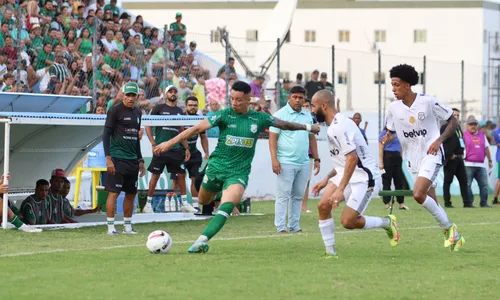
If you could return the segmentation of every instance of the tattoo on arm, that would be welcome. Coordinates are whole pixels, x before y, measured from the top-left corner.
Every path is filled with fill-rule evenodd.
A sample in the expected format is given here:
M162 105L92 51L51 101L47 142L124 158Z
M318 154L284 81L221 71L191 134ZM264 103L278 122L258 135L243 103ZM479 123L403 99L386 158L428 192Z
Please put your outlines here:
M448 123L444 131L438 139L438 140L442 142L445 141L454 134L458 126L456 118L452 116L448 121Z
M306 130L306 125L292 122L285 121L275 118L275 122L274 127L276 127L283 130L290 130L294 131L299 130Z
M327 177L329 179L335 176L336 176L337 172L334 167L328 174Z

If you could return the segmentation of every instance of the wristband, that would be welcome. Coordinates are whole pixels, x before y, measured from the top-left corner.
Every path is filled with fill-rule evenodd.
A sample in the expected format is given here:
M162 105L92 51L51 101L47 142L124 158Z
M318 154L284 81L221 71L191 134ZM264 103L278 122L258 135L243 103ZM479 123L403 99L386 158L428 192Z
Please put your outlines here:
M311 132L312 126L309 124L305 124L306 126L306 130L309 132Z

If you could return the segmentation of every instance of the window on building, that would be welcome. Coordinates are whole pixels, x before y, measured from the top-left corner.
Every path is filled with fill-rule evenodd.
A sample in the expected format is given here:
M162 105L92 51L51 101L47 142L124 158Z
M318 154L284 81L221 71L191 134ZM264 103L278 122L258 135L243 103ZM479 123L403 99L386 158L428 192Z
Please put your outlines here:
M280 78L283 79L290 79L290 72L285 71L281 71L283 72L280 72Z
M337 72L338 82L337 80L338 84L347 84L347 72Z
M246 38L248 42L254 42L258 41L258 31L256 30L247 30L247 34Z
M339 30L338 35L339 35L338 38L339 42L350 42L350 31L346 30Z
M219 43L221 40L220 34L219 30L211 30L210 37L210 42L213 43Z
M314 30L306 30L305 33L305 42L316 42L316 31Z
M386 31L384 30L375 30L375 41L379 43L382 42L386 42Z
M311 77L312 73L310 72L304 72L304 81L307 82L311 80Z
M426 41L426 30L424 29L415 29L414 32L414 43L425 43Z
M380 75L381 75L379 78L379 74L378 72L374 72L374 83L377 84L379 83L379 80L381 84L385 84L385 73L381 73Z

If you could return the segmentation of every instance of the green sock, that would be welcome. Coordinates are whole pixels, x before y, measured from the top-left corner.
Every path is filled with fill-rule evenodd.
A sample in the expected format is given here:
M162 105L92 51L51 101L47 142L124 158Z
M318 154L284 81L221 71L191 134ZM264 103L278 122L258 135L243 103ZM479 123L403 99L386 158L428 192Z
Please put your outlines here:
M221 204L219 207L218 212L212 219L202 233L202 236L205 236L209 240L214 236L221 230L230 214L231 214L235 206L232 202L228 202Z
M19 228L23 225L25 224L15 215L14 216L11 220L8 221L12 224L17 228Z

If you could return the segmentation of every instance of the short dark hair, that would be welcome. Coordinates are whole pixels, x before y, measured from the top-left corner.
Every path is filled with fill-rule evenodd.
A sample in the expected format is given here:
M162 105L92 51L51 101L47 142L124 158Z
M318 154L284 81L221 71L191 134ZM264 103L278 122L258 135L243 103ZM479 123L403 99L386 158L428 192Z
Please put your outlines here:
M297 73L296 77L297 78L295 79L302 80L303 76L302 73Z
M193 96L189 96L188 98L187 96L185 103L186 101L186 105L188 101L193 101L198 102L198 101L197 97Z
M456 108L452 108L452 112L453 111L460 113L460 110Z
M249 84L245 82L241 81L236 81L232 86L232 90L240 92L242 92L246 95L250 94L251 90L251 88Z
M408 83L412 86L417 84L419 80L419 75L417 71L416 71L414 67L406 64L402 64L394 67L390 70L390 78L398 78Z
M39 179L36 183L36 188L38 188L40 186L50 186L49 182L47 180L43 179Z
M228 61L234 61L236 60L232 57L230 57L229 56Z
M304 95L306 94L306 90L302 86L296 85L297 86L293 86L290 90L290 94L289 92L290 96L292 94L300 93Z

